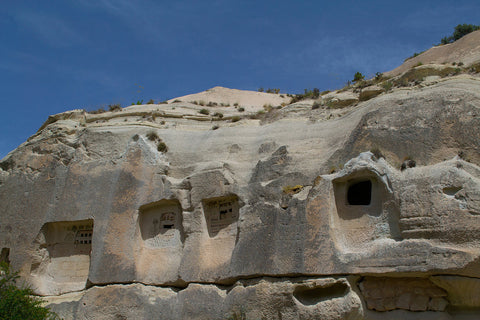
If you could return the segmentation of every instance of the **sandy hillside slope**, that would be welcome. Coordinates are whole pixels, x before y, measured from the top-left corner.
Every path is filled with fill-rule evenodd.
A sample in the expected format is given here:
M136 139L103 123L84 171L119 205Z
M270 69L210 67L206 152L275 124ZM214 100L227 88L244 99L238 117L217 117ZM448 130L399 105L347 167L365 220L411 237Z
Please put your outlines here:
M273 106L279 106L283 104L288 104L291 99L283 94L277 94L242 90L225 88L225 87L218 86L202 92L175 98L167 101L171 103L178 99L183 102L197 102L203 104L214 103L221 104L219 103L227 104L231 106L237 104L241 106L258 107L262 107L263 105L270 104Z
M457 63L462 62L466 67L480 60L480 30L466 35L453 43L439 46L435 46L415 57L407 60L400 66L384 74L387 76L396 76L416 66L420 63L425 64L439 64L456 62Z

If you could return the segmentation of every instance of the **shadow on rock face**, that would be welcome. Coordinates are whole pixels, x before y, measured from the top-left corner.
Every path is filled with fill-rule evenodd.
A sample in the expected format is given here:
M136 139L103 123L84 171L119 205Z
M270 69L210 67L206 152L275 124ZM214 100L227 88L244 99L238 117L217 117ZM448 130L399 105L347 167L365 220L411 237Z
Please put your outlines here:
M348 292L349 288L346 283L339 282L326 286L318 286L313 288L305 286L300 286L296 287L293 293L294 297L304 305L314 305L326 300L330 300L336 298L345 296Z

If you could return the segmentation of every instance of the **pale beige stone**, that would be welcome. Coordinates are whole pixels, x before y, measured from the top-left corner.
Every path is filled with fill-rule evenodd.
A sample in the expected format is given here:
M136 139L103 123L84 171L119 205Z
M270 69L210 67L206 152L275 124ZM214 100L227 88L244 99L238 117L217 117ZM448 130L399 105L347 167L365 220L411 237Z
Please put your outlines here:
M290 102L288 96L217 88L168 104L131 106L120 111L94 115L78 109L51 116L35 135L0 161L0 244L2 261L9 261L40 295L49 295L48 303L66 319L104 318L225 319L234 316L262 319L454 319L468 311L473 314L480 309L478 283L480 276L480 129L479 120L480 82L477 74L445 75L433 82L429 72L446 72L450 66L427 65L399 74L395 80L408 80L412 73L420 72L423 78L414 86L390 91L361 102L354 89L332 92L317 100L322 105L312 110L312 101L304 101L279 109L267 106ZM188 102L209 97L219 102L246 104L244 114L232 106L209 106L210 115L200 115L201 106ZM404 158L411 157L417 166L399 170ZM160 138L169 150L157 150Z

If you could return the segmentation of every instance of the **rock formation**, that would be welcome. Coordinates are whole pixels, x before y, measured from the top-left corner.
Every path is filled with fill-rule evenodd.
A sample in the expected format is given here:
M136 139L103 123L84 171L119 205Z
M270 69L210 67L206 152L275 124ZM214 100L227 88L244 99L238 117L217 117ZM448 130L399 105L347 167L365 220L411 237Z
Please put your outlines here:
M458 69L450 64L417 66L392 77L322 95L317 101L305 100L289 105L287 95L241 91L217 87L204 93L173 99L168 103L126 107L120 111L91 114L79 109L51 116L38 132L0 161L0 236L1 260L9 261L63 319L478 319L480 310L480 79L475 60ZM404 160L414 161L414 165L401 166Z

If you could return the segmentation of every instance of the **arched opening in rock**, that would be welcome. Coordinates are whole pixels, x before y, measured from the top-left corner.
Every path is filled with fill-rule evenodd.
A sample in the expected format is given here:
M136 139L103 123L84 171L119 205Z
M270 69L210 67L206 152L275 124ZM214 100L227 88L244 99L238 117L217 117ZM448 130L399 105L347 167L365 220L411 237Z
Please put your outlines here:
M139 211L139 223L142 239L147 247L157 248L177 246L182 244L183 240L182 213L182 209L178 200L169 200L165 199L142 206Z
M351 184L348 188L347 195L347 199L348 205L362 205L366 206L371 204L372 190L372 183L369 179Z
M338 215L344 220L358 219L365 215L376 217L381 216L383 203L387 200L389 196L383 181L376 176L372 171L364 170L347 176L336 179L333 182L335 199Z
M210 237L216 236L221 230L226 228L238 220L239 210L238 197L235 195L222 197L214 198L203 200L203 208L207 224L207 226Z
M384 238L400 239L400 233L398 222L399 213L398 208L393 200L393 195L388 183L388 177L381 176L376 171L363 168L347 175L336 178L332 181L335 200L335 204L336 214L333 222L338 233L338 240L347 251L364 250L369 247L367 244L377 239Z
M319 286L312 288L302 286L296 287L293 293L294 297L304 305L314 305L326 300L330 300L336 298L344 296L348 294L349 288L347 284L342 282L338 282L325 286Z
M36 240L39 245L36 256L31 266L32 274L37 277L38 281L37 285L43 294L60 293L84 289L88 278L90 265L90 257L92 249L93 229L93 219L86 220L53 222L46 223L42 228Z

